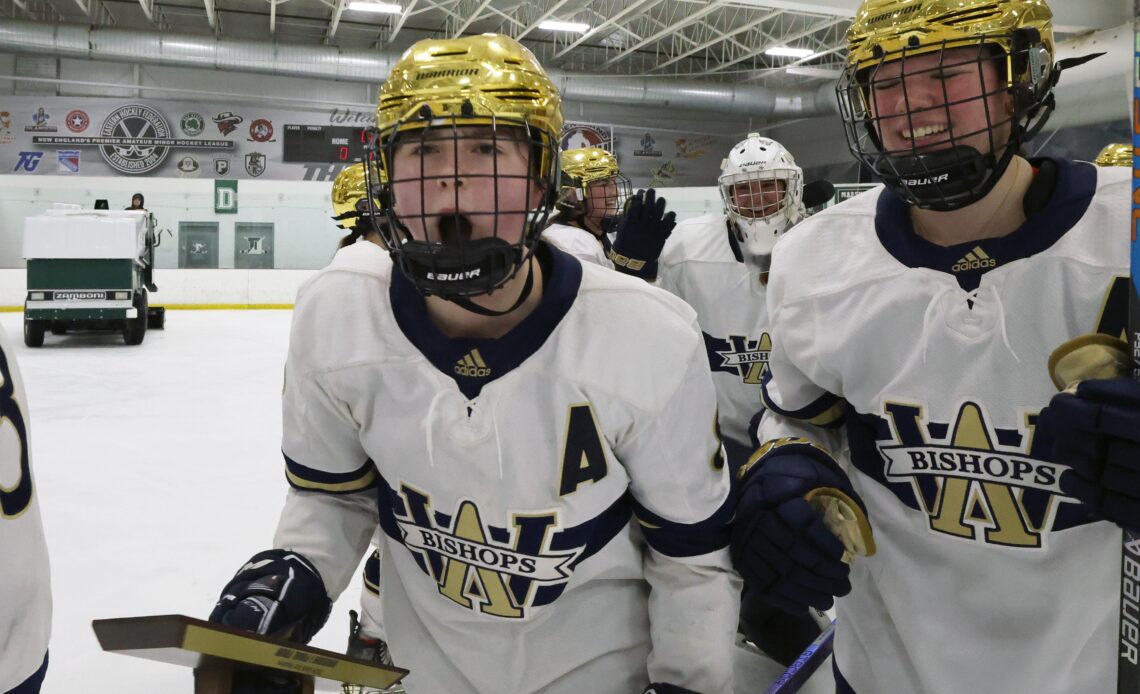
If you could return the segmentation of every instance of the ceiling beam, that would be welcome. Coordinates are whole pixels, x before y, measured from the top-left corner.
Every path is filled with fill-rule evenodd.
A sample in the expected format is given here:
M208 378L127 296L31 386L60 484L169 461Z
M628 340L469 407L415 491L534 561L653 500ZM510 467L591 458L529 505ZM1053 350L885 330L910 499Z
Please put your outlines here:
M338 29L341 18L346 6L346 0L337 0L334 8L333 9L327 33L327 39L331 40L334 38ZM269 0L272 2L275 0Z
M703 76L713 74L746 60L757 57L770 48L783 45L812 35L848 20L843 17L833 17L816 24L800 32L787 36L776 37L770 42L762 45L750 52L736 58L728 62L722 63L711 69L698 73Z
M767 13L744 25L722 34L694 47L683 53L653 67L650 71L656 71L666 67L739 34L747 32L782 14L784 10L777 10Z
M539 24L549 19L570 0L557 0L551 7L538 17L535 21L530 24L519 34L514 37L516 40L520 40L532 31L537 28Z
M399 33L408 17L412 14L419 0L412 0L410 2L393 26L393 28L389 37L389 43L393 41Z
M601 24L589 30L553 57L554 60L560 59L572 50L603 30L618 23L630 15L644 8L647 9L658 4L664 0L635 0L634 2Z
M207 17L208 23L211 29L217 31L217 18L215 8L215 0L204 0L204 5Z
M683 27L695 23L702 18L718 10L725 4L724 0L713 0L704 8L692 14L686 16L673 24L663 28L656 33L643 39L612 58L601 66L603 70L625 58L647 45L674 33Z
M152 23L154 22L153 13L153 0L139 0L140 5L147 20Z
M452 38L459 38L468 27L481 16L491 2L491 0L482 0L482 1L476 10L472 13L468 14L468 16L452 35Z

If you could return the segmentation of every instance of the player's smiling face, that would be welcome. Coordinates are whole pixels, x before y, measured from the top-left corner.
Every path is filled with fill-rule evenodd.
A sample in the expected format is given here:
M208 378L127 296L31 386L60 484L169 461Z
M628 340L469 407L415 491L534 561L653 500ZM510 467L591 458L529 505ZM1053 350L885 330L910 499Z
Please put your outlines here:
M587 218L596 225L600 225L605 217L619 214L618 206L619 192L617 181L611 178L589 183L587 200L588 204Z
M444 126L410 134L395 147L391 172L395 214L417 239L437 243L455 243L496 236L509 243L518 243L522 237L528 212L541 204L542 189L531 175L531 148L524 132L516 128L500 128L496 133L488 126L467 126L454 129Z
M928 152L965 145L985 154L1005 144L1010 136L1010 119L1013 112L1012 98L999 78L995 59L979 56L979 48L969 46L886 62L871 71L868 93L869 107L884 148L889 153Z
M770 179L772 180L749 180L736 183L732 189L732 199L738 213L743 217L751 219L761 219L769 217L777 213L781 210L786 191L786 182L782 180Z

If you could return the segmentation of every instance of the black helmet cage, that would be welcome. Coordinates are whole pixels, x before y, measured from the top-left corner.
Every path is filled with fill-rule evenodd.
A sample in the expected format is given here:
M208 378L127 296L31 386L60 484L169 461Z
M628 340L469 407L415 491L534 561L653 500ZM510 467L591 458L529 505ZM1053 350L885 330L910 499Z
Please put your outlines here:
M582 217L590 218L591 201L597 202L601 200L603 208L608 211L598 222L599 228L607 233L611 231L621 217L626 203L632 195L632 186L630 178L619 172L606 178L592 180L585 184L578 179L573 179L573 186L579 193ZM599 196L592 193L591 189L597 190L597 186L613 183L613 187L606 185L603 194Z
M1015 31L1012 41L1007 33L999 36L982 35L973 40L945 42L935 50L918 50L918 44L892 52L875 51L878 61L870 66L847 66L836 88L842 120L851 152L903 200L918 207L943 211L957 209L982 199L994 187L1021 146L1040 131L1055 106L1052 89L1060 75L1035 28ZM906 78L967 65L976 66L983 92L952 102L942 81L943 102L927 108L912 109L906 90ZM948 127L945 143L938 143L935 149L910 147L887 150L879 134L880 121L905 118L910 130L914 131L913 116L943 110ZM883 113L876 116L873 84L883 64L896 61L901 63L899 77L906 108L906 114ZM985 108L986 126L970 132L954 132L949 107L980 99ZM1013 110L1011 114L991 112L989 96L1008 92L1012 96ZM907 70L907 60L927 55L938 55L938 62L925 70ZM998 84L985 83L983 65L990 61L998 66ZM979 134L987 135L988 151L982 152L962 141ZM1003 142L995 140L995 129L1009 123L1009 139ZM951 62L945 52L970 47L976 49ZM997 42L999 38L1012 46L1008 55Z
M369 160L379 160L387 175L387 183L369 182L383 208L370 215L376 231L384 240L397 266L422 294L450 299L488 294L503 286L530 260L558 194L558 139L518 118L493 116L474 120L469 116L437 117L426 111L415 119L405 119L375 137L369 151ZM421 152L419 167L409 171L395 166L396 148L410 142L437 142L452 139L453 168L444 174L427 172ZM481 210L461 207L459 189L465 179L492 178L494 197ZM473 173L460 167L463 141L493 141L490 171ZM430 225L458 229L488 218L493 219L494 235L476 239L451 238L432 241L426 236ZM500 185L512 179L538 182L542 190L537 200L526 185L526 197L521 209L498 209ZM428 213L425 197L429 185L452 181L453 213L441 216ZM511 145L526 144L527 165L525 174L503 173L499 167L500 142ZM417 182L420 196L419 213L400 208L393 193L395 184ZM504 215L522 216L522 229L503 228ZM413 219L423 232L419 237L407 224ZM379 224L379 215L386 215L387 224ZM471 133L475 127L486 131Z

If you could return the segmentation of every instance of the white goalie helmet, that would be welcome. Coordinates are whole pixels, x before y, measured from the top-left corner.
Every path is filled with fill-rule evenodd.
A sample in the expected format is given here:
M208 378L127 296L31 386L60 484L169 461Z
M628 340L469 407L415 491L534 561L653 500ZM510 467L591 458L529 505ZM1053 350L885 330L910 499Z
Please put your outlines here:
M773 247L779 236L790 228L804 216L803 199L803 173L788 150L778 142L761 136L757 133L750 133L747 138L732 147L728 155L722 162L718 186L732 228L746 261L756 266L763 272L767 271Z

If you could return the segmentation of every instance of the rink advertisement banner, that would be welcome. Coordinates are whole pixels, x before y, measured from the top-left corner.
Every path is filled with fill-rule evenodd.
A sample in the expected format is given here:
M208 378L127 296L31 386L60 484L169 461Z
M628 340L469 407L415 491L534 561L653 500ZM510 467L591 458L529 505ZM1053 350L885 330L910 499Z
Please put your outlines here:
M221 102L71 97L9 96L0 96L0 172L7 175L153 176L227 179L332 180L341 169L362 157L364 130L373 124L374 112L335 108L295 109L247 107Z
M0 173L7 175L57 175L332 181L343 168L361 158L366 129L375 123L372 109L252 107L218 101L186 101L124 98L13 96L0 96ZM623 171L637 187L714 186L722 159L739 137L734 135L714 136L587 122L570 122L563 133L563 147L601 146L614 152Z

